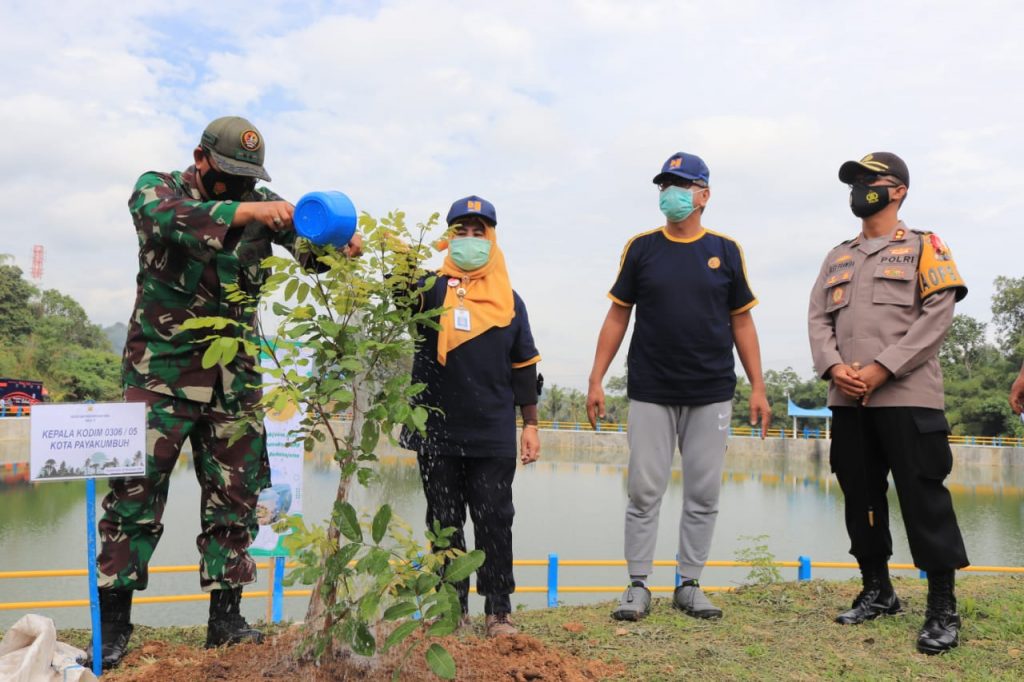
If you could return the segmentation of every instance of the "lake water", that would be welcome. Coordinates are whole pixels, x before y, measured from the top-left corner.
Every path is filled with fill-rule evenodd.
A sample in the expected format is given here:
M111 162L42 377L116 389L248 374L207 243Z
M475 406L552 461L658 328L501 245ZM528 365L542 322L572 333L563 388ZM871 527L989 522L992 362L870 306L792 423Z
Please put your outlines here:
M733 560L737 551L765 541L776 559L794 560L802 553L817 561L849 561L840 492L825 463L730 455L727 459L718 524L710 559ZM622 465L569 461L545 462L518 469L514 487L516 510L514 541L516 559L545 559L553 551L563 559L621 559L626 470ZM82 568L85 561L85 483L53 482L41 484L0 484L0 570L64 569ZM1024 472L1021 468L999 469L982 467L956 471L948 482L973 564L1024 566ZM153 557L152 566L198 563L194 541L198 531L199 490L188 458L183 456L172 479L163 537ZM386 499L397 514L419 529L426 509L414 458L389 456L380 463L380 482L368 489L356 488L353 501L358 508L374 508ZM86 578L0 580L0 602L87 598ZM306 460L304 504L307 520L323 520L331 507L337 483L337 470L330 460ZM202 623L206 617L206 601L135 606L135 622L153 625ZM681 478L677 470L662 505L657 559L672 560L682 499ZM623 585L624 568L561 567L561 585ZM152 574L146 595L199 593L198 575L188 574ZM893 562L911 562L894 492L889 490L895 548ZM743 582L748 568L707 568L702 583L711 586L728 586ZM62 627L87 627L89 611L82 607L42 610ZM518 585L544 585L546 570L542 567L516 567ZM305 614L306 598L286 599L285 617L299 619ZM562 602L573 603L611 599L615 594L561 594ZM513 603L535 608L545 605L544 594L515 594ZM244 600L244 612L251 620L265 613L265 600ZM814 576L840 580L855 575L855 571L815 569ZM670 586L673 576L672 567L657 567L651 582ZM0 628L7 629L23 612L0 610ZM252 589L266 589L266 571L261 571L260 582ZM781 569L785 579L795 579L796 570ZM561 454L569 459L585 459L586 453ZM472 609L480 611L483 601L473 596ZM750 536L767 535L767 539L755 542Z

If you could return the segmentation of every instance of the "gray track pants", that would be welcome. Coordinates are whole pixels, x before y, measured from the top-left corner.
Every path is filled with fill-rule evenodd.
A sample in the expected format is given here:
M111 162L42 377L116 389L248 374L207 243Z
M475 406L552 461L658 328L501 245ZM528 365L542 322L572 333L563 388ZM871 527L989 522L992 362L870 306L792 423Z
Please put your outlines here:
M699 406L667 406L632 400L630 404L628 427L630 454L627 483L629 500L625 517L625 555L630 575L648 575L652 574L661 502L671 477L671 468L677 444L681 453L684 500L679 528L678 572L689 578L699 578L708 557L716 520L726 444L732 409L731 401Z

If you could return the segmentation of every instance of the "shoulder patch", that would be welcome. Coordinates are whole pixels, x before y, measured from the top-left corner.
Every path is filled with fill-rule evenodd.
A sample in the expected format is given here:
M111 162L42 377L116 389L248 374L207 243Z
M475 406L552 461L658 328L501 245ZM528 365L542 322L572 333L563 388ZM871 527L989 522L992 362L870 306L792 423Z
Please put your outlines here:
M938 235L931 232L920 232L922 247L918 269L919 287L922 300L935 293L951 288L956 288L955 300L960 301L967 295L967 288L959 273L949 248Z

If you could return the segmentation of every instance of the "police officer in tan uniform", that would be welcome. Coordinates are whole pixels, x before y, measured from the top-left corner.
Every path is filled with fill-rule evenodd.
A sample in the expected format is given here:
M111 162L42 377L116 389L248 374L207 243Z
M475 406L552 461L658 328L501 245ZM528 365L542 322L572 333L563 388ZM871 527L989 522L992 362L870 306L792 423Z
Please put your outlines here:
M828 403L834 413L830 463L844 493L846 526L863 578L863 588L850 609L836 616L840 624L856 624L902 610L889 578L887 562L893 552L887 500L887 474L892 473L915 565L929 574L926 619L918 637L917 649L932 655L957 646L960 623L954 593L955 570L969 565L950 494L942 483L952 466L938 352L950 326L955 304L968 292L947 247L936 234L909 229L897 216L909 188L909 170L896 154L879 152L842 164L838 179L851 186L851 211L862 220L861 233L835 247L826 257L809 299L809 337L816 372L830 382Z

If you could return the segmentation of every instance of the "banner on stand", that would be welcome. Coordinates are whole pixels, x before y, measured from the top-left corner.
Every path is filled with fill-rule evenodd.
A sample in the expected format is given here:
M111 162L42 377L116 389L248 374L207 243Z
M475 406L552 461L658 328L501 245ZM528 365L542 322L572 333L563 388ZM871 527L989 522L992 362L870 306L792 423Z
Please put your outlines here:
M255 555L288 555L288 550L283 547L281 535L271 527L287 515L302 513L304 447L302 442L290 443L293 439L292 433L299 427L305 412L305 404L288 403L281 411L267 411L264 421L267 447L271 473L271 486L260 493L257 505L258 534L249 551ZM272 361L268 355L261 354L261 362L265 367ZM273 383L276 379L264 373L263 380L265 384ZM308 366L294 368L307 375L310 370Z

